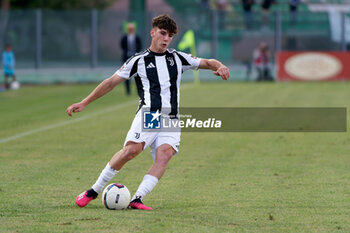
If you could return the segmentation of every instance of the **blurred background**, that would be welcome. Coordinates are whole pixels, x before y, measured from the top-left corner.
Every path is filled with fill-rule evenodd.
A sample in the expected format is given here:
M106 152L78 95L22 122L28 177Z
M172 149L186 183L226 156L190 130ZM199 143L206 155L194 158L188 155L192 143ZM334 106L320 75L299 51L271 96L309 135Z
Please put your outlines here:
M143 50L149 46L151 39L149 32L151 28L151 18L165 12L175 19L180 30L170 46L176 49L184 34L190 29L194 32L197 57L216 58L228 65L231 69L233 81L238 80L254 81L258 79L258 71L254 67L257 61L254 52L263 42L268 50L268 63L272 80L278 79L276 70L277 54L282 51L331 51L346 52L349 46L350 36L350 1L346 0L156 0L52 0L48 1L36 0L2 0L0 15L0 45L4 48L7 43L11 43L16 57L16 74L20 83L63 83L98 82L115 72L122 65L122 51L120 41L125 31L126 22L135 22L137 35L141 38ZM193 73L187 72L183 79L193 80ZM209 79L209 75L200 75L201 80ZM188 46L184 51L191 52Z

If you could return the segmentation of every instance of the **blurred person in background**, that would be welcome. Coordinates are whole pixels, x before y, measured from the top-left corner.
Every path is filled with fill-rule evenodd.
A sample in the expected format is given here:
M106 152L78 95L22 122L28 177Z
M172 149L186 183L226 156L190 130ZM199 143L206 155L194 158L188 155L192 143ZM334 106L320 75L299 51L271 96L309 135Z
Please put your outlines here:
M230 6L229 2L226 0L216 0L216 6L218 10L219 23L219 27L220 29L224 29L225 28L226 12L227 11L229 10Z
M298 6L300 4L300 0L289 0L290 13L290 17L291 25L293 26L295 25L297 20Z
M253 55L253 63L258 73L257 81L273 81L273 79L271 75L269 64L270 60L270 56L269 49L266 43L265 42L261 42L258 48L254 50Z
M123 57L122 59L123 63L127 61L133 55L141 50L142 44L140 37L135 33L136 29L136 27L134 23L128 23L127 26L127 34L125 34L122 38L120 42L120 47L122 48L123 52ZM130 82L129 80L125 80L126 94L130 96L131 91L130 90Z
M262 29L268 29L270 17L270 9L271 5L275 3L275 0L262 0L261 6L262 12Z
M200 3L201 9L206 10L204 11L208 11L210 8L209 1L207 0L201 0Z
M89 94L85 99L78 103L69 106L66 111L70 117L72 113L82 111L88 104L110 92L116 86L127 79L135 78L136 84L138 88L138 93L140 98L139 107L130 129L125 139L123 148L113 156L90 189L83 192L76 197L76 204L81 207L88 205L90 201L94 200L107 184L121 169L127 162L131 160L147 148L151 147L151 152L153 163L138 188L129 205L129 208L147 210L153 209L143 204L142 200L147 194L151 192L163 175L171 158L178 153L180 142L181 132L170 132L156 131L146 132L142 130L144 126L142 121L143 111L149 108L153 116L153 121L163 114L169 114L174 124L178 116L181 78L183 72L190 69L208 69L212 70L214 75L221 77L224 80L228 80L230 74L228 68L216 59L210 59L198 58L186 53L167 48L177 32L177 26L175 21L167 15L160 15L152 19L152 28L150 33L152 40L150 47L141 53L138 53L133 56L119 69L110 77L99 84L94 91Z
M12 50L12 45L10 44L6 44L5 49L3 52L2 56L2 60L4 72L4 81L5 89L9 89L13 84L15 90L16 88L17 90L17 82L15 74L15 56L13 51ZM10 76L12 78L12 82L10 84L9 80Z
M204 24L205 25L207 24L207 20L209 12L211 9L211 7L209 3L209 0L201 0L200 3L199 20L200 25Z
M244 16L245 26L247 30L252 29L253 19L253 17L252 8L255 2L253 1L255 0L241 0L242 4L243 12L244 12Z

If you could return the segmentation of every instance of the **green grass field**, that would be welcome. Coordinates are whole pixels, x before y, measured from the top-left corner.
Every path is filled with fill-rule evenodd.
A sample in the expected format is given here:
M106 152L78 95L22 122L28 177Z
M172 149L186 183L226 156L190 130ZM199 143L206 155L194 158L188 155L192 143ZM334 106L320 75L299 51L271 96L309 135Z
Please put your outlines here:
M122 86L87 107L84 111L70 118L64 113L67 106L83 99L96 85L63 85L59 86L29 86L19 90L0 93L0 192L0 232L270 232L350 232L350 133L183 133L179 154L171 160L167 171L154 190L143 200L154 209L148 212L135 210L113 211L105 209L99 198L83 209L75 205L75 196L91 186L111 156L121 148L138 104L137 96L126 97ZM204 83L198 86L186 83L182 85L181 107L345 107L350 108L350 83L243 83L219 82L215 83ZM148 149L123 168L113 181L125 184L133 195L152 162Z

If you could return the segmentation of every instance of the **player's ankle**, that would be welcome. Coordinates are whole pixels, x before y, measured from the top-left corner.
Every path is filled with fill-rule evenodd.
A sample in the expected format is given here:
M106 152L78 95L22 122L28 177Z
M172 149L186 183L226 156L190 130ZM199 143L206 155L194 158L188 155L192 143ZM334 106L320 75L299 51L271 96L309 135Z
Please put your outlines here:
M89 197L97 197L98 195L97 191L96 193L92 188L89 190L88 189L86 196Z

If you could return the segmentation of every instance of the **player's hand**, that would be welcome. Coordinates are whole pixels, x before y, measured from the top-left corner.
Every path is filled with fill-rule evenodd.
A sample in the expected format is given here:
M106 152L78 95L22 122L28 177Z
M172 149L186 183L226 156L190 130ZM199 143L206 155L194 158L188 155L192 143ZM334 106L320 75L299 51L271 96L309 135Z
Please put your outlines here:
M228 80L230 76L229 69L227 67L223 65L224 66L220 66L217 70L212 73L217 76L222 76L220 77L224 80Z
M84 109L86 105L81 102L79 103L77 103L70 106L66 109L67 114L70 116L72 116L72 113L79 112L80 112Z

